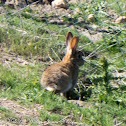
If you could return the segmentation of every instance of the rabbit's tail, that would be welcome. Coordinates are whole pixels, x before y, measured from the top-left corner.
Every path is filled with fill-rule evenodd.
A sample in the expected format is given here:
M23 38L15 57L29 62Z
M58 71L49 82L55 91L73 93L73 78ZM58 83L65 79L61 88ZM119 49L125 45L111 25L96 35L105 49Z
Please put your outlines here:
M47 86L46 89L46 90L51 91L55 91L57 89L57 85L55 83L51 83L53 84Z

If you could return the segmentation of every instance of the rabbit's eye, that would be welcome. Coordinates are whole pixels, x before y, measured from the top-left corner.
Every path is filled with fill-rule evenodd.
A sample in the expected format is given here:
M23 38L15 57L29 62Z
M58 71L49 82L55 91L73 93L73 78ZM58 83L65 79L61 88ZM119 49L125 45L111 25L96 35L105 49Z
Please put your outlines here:
M78 54L78 58L81 59L82 57L82 55L80 54Z
M79 59L83 59L84 54L82 53L84 52L78 51L76 54L76 58Z
M82 59L82 54L79 53L77 56L78 59Z

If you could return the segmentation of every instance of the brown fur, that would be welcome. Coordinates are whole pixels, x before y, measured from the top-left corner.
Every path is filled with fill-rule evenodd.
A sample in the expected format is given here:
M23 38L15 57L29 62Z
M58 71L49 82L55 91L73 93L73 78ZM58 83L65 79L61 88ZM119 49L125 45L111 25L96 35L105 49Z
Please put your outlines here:
M54 64L47 68L47 69L43 74L41 80L42 88L44 88L48 90L53 91L60 93L64 93L74 88L74 87L76 83L78 78L79 66L80 66L84 64L84 62L83 57L82 59L83 53L80 51L76 50L78 42L79 42L79 38L77 37L73 37L72 33L70 32L68 32L66 39L67 51L65 56L61 62L59 63Z

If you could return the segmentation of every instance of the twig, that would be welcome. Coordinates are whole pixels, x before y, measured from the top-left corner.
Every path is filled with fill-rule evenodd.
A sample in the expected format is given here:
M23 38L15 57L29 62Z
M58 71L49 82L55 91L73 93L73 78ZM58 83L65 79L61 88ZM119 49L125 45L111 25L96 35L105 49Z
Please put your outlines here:
M61 61L60 57L58 55L54 50L52 47L51 49L58 59Z
M11 67L7 61L4 62L8 65L8 66L11 70Z
M100 48L104 45L104 43L102 44L92 52L88 55L85 59L92 57L93 52L94 53Z
M121 122L115 125L113 126L118 126L122 124L124 122Z

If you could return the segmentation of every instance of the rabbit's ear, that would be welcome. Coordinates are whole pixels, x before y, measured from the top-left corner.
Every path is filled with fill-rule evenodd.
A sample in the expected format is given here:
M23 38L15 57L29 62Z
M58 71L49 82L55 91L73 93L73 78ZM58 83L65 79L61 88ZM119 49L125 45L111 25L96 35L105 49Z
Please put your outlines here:
M72 33L70 32L67 33L66 41L66 45L69 46L71 41L73 37Z
M68 62L72 55L76 50L79 40L79 38L77 37L73 37L67 47L67 50L66 55L63 59L64 62Z
M78 37L74 37L75 38L72 38L70 45L71 50L72 48L72 52L76 51L77 46L79 41L79 38Z
M79 41L79 38L77 37L73 37L72 33L70 31L67 36L66 42L67 44L67 50L66 55L63 59L64 62L68 62L68 61L71 57L73 52L74 53L75 52Z

